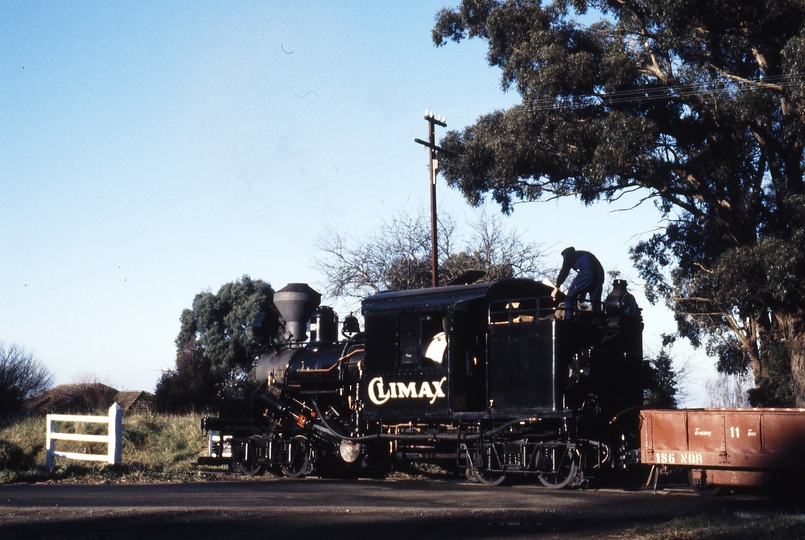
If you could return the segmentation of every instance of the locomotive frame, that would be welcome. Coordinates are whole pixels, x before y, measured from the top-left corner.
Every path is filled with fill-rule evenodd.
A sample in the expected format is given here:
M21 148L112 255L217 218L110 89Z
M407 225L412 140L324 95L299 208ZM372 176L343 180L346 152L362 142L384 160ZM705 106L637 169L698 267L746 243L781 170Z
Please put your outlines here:
M226 465L249 475L271 466L292 477L345 469L388 465L399 460L450 462L470 480L497 485L508 475L530 475L552 489L580 485L589 478L627 467L638 460L637 410L642 403L645 375L642 354L642 317L622 280L616 280L599 316L581 308L565 314L562 298L551 298L551 286L525 279L511 279L490 283L472 283L409 291L382 292L364 299L362 308L366 331L357 333L356 320L346 317L344 339L337 339L338 318L331 309L320 305L320 295L304 284L292 284L275 293L275 303L286 322L289 338L281 347L260 357L254 374L263 385L250 397L222 399L219 415L202 418L202 427L219 435L209 457L198 459L200 464Z

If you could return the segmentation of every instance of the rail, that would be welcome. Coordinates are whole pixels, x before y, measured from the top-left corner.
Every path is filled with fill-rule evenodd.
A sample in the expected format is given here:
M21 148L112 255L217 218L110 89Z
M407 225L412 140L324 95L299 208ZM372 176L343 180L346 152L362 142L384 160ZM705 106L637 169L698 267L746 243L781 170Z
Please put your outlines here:
M109 416L66 415L56 414L48 414L46 421L46 470L51 473L55 467L55 457L89 461L101 461L117 465L121 464L122 436L122 408L115 402L109 409ZM107 454L93 454L73 452L57 451L55 445L57 440L61 440L106 443L108 448ZM98 435L75 433L68 433L58 432L56 428L57 422L107 423L108 427L107 435Z

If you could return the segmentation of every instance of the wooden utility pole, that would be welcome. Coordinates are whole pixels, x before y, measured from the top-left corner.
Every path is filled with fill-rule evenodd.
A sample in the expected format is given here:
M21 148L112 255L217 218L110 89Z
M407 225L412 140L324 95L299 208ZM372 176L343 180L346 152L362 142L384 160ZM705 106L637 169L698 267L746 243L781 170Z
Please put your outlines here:
M431 207L431 243L432 255L431 260L432 282L432 287L438 287L438 272L437 229L436 190L436 178L438 166L438 161L435 157L435 152L440 151L450 153L435 145L435 125L446 127L445 117L436 118L432 112L426 111L424 118L429 124L429 136L428 143L418 138L414 141L429 148L430 201Z

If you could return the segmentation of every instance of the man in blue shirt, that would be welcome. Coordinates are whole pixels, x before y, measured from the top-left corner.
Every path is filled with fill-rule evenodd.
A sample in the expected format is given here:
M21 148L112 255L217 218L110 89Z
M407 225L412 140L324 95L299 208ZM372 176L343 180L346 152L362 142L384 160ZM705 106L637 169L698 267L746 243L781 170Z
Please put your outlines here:
M552 297L555 299L560 287L569 274L571 268L578 273L569 288L564 302L565 319L570 319L577 300L584 299L585 295L589 294L593 312L597 319L600 311L602 290L605 276L602 265L592 253L586 251L578 250L571 246L562 251L563 263L555 287L552 292Z

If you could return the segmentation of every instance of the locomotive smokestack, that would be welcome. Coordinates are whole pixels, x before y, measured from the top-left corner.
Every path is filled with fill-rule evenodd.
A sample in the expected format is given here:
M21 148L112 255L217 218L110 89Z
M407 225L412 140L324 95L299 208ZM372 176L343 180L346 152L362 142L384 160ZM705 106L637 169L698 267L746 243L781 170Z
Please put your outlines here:
M314 290L305 283L291 283L275 293L273 299L275 305L286 322L286 329L290 335L289 341L303 342L307 337L306 332L306 324L314 310L318 307L321 300L321 294Z

